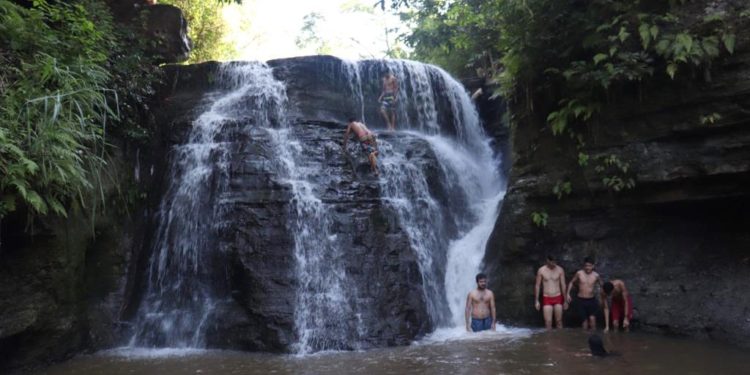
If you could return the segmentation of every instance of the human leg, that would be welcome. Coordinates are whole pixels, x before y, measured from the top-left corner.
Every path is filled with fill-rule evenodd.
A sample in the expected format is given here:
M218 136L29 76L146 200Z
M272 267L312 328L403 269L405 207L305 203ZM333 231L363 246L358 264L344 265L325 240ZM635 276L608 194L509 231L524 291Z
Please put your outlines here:
M557 328L563 328L562 318L563 312L563 305L561 304L558 304L554 305L554 312L556 324Z
M552 305L544 305L543 308L543 315L545 323L545 328L547 329L551 329L552 327L553 307Z
M390 120L387 108L385 106L381 106L380 111L381 114L386 124L386 126L388 129L392 129L391 128Z
M613 298L611 308L611 320L612 326L615 331L619 329L621 321L625 315L624 306L623 301L618 298Z
M578 302L581 307L581 316L584 322L582 327L585 329L596 329L596 315L599 309L599 306L595 298L579 298Z
M377 167L377 163L376 152L371 152L368 156L368 158L370 162L372 172L373 172L377 175L379 175L379 171Z

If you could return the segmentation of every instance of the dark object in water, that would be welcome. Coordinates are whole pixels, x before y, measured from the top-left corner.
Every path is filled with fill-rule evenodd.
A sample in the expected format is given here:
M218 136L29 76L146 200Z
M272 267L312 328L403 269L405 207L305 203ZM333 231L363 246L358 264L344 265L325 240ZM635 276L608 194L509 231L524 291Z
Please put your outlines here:
M588 342L591 353L594 356L601 357L605 357L609 354L604 347L602 338L598 334L593 334L588 337Z

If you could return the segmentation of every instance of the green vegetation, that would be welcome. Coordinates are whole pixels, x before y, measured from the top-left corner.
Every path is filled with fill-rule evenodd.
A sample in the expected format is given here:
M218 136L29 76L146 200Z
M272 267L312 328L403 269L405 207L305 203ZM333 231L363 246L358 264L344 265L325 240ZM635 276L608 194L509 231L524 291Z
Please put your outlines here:
M413 9L404 17L412 23L413 32L404 39L415 49L413 58L442 65L456 74L478 74L499 85L498 93L515 104L516 110L542 111L551 132L556 135L568 135L560 140L572 140L576 146L570 156L583 168L594 160L596 172L601 174L603 184L614 191L632 188L636 183L627 175L628 163L605 156L591 157L584 151L586 128L621 92L639 92L648 81L693 80L696 76L711 80L711 65L717 58L734 53L740 20L750 14L750 4L738 2L723 6L712 5L705 1L675 0L666 1L622 0L561 1L553 0L422 0L409 2ZM708 114L699 118L702 124L712 124L721 114ZM558 185L555 194L560 197L570 192Z
M192 49L190 57L185 63L196 63L213 60L226 60L236 56L237 52L232 44L223 39L228 29L221 13L223 4L231 4L230 0L209 1L201 0L162 0L161 3L170 4L182 9L188 24L188 34L192 42Z
M318 25L321 22L325 22L325 18L320 14L316 12L311 12L313 13L306 14L303 19L303 25L300 31L300 33L295 40L295 44L300 48L305 48L310 47L314 49L316 54L331 54L332 49L328 42L319 36Z
M540 228L543 228L547 226L549 214L545 211L541 211L543 212L532 212L531 215L531 219L533 224Z
M113 25L109 9L102 0L84 0L64 3L55 1L35 0L30 7L22 7L11 1L0 0L0 128L0 218L22 207L31 218L51 214L66 216L71 209L85 209L92 213L104 198L103 183L107 179L108 139L112 134L131 139L144 139L149 135L141 122L143 107L153 90L156 78L152 61L144 55L144 43L133 30Z
M0 50L5 51L0 76L4 85L0 99L0 194L0 217L15 209L19 202L26 203L33 213L44 215L50 212L66 216L66 205L92 188L104 164L104 138L108 122L117 118L117 98L107 86L111 78L105 66L108 50L114 42L96 24L90 15L91 3L53 4L37 0L31 9L25 9L5 0L0 0ZM106 24L108 19L96 19Z

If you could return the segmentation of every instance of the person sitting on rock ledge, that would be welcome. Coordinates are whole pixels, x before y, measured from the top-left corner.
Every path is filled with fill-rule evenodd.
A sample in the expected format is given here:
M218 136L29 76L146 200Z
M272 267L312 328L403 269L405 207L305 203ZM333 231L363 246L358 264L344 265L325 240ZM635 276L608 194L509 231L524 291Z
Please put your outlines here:
M605 326L604 332L608 332L610 327L610 311L607 301L607 297L611 296L611 319L613 330L618 330L622 319L622 326L625 331L629 330L631 320L633 316L633 306L631 297L623 281L618 279L604 282L600 296L600 302L604 310Z
M356 134L364 152L368 157L372 172L377 176L379 176L379 171L377 165L377 157L378 153L377 140L375 134L370 130L369 130L365 124L357 121L353 118L349 118L347 128L344 135L343 144L344 151L346 147L349 136L352 131Z

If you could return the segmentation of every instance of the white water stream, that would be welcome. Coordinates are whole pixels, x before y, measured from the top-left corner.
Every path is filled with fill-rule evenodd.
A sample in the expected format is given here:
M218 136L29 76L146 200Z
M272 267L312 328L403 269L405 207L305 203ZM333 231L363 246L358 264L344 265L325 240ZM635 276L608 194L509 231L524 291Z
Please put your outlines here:
M304 149L285 116L289 105L284 84L273 77L271 68L261 63L232 63L223 65L218 78L227 88L194 123L186 144L174 147L170 184L161 205L146 289L137 317L131 346L197 348L204 347L204 325L218 299L216 287L211 285L211 251L217 247L214 238L222 213L213 199L223 191L227 182L227 148L222 136L226 124L247 119L270 134L274 151L273 168L283 184L291 187L292 199L287 227L294 238L295 278L298 282L294 321L298 342L292 347L298 354L326 350L358 349L367 330L361 318L369 306L359 306L356 286L347 285L344 247L332 228L331 209L316 193L317 187L312 178L320 167L307 158ZM413 162L411 152L393 138L382 137L380 192L382 199L397 218L419 262L425 300L434 328L463 327L463 309L466 294L474 287L474 275L479 271L487 242L496 219L505 184L499 173L499 159L494 155L472 103L460 83L438 68L410 61L384 61L377 63L344 62L342 72L356 101L354 111L365 117L367 101L363 82L378 80L383 67L390 69L401 81L396 137L408 137L426 150L436 164Z

